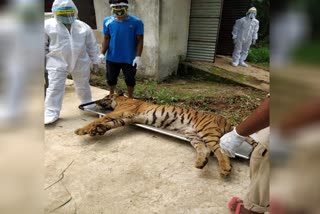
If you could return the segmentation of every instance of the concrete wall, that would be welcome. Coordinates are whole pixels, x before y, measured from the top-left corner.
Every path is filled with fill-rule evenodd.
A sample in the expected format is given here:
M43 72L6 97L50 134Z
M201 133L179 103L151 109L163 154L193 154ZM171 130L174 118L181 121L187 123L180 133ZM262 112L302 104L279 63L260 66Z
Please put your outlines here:
M191 0L129 0L129 14L139 17L144 23L145 34L144 35L144 47L142 57L142 68L138 71L138 75L151 78L160 81L166 78L170 75L176 72L179 61L179 56L185 57L187 51L188 29L190 8ZM111 11L107 0L94 0L94 4L95 6L98 32L97 39L98 43L101 44L102 38L102 25L104 17L110 16Z
M160 81L165 79L172 74L176 74L178 68L180 57L183 61L185 59L187 51L187 47L189 27L189 18L190 14L191 0L161 0L160 21L160 43L159 70L157 78Z

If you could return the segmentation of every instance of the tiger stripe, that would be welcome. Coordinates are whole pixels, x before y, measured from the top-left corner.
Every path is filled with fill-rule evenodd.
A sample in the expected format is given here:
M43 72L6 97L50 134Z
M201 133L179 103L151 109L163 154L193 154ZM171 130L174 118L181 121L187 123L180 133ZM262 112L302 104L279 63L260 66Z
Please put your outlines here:
M218 160L220 175L229 175L232 168L230 162L229 157L222 153L219 144L220 137L231 129L231 125L227 122L225 118L219 115L200 112L194 110L176 106L159 105L148 103L146 102L112 94L96 102L100 107L110 107L114 108L114 111L80 129L76 130L76 133L80 135L88 134L92 136L98 134L100 135L111 129L133 123L139 123L159 127L170 130L176 130L185 135L195 149L196 153L195 167L201 169L207 164L211 152L213 152Z

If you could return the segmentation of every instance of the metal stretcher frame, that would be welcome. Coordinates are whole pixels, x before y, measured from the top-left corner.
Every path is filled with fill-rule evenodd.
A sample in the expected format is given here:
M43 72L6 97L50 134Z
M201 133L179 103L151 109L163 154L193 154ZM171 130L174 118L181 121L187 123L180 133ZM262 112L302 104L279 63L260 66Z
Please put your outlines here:
M139 127L162 134L176 138L185 141L190 142L188 139L179 133L172 131L154 127L148 125L140 124L134 123L136 124L131 124L138 127ZM242 143L235 154L238 157L246 159L250 159L250 156L253 148L252 147L249 143ZM108 113L112 112L114 110L110 109L106 110L105 109L95 108L94 109L86 108L84 107L95 103L96 103L96 101L92 101L92 102L87 103L80 105L79 104L79 109L83 110L84 111L94 113L99 115L99 117L102 117Z

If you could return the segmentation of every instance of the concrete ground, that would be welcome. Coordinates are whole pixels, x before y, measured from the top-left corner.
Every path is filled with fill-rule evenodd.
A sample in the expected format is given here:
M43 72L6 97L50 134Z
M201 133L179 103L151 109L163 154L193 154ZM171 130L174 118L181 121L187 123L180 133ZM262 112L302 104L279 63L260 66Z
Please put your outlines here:
M181 64L188 67L184 67L185 69L189 67L199 69L213 74L224 79L226 79L248 86L267 92L271 91L270 90L270 73L269 71L256 66L256 65L246 62L250 67L245 67L239 66L235 67L231 66L232 58L228 56L217 55L214 63L208 62L197 61L187 62L182 62Z
M250 66L248 67L244 67L240 66L234 67L231 65L232 59L231 57L227 56L217 55L213 64L214 66L230 71L253 77L262 82L266 84L269 84L270 82L270 72L266 70L256 66L257 65L247 62L246 63Z
M249 160L233 159L233 172L228 179L220 178L216 159L211 157L206 167L201 170L194 168L195 151L189 144L183 141L132 126L124 127L109 131L104 136L94 137L74 135L74 130L88 123L97 118L94 114L83 112L77 108L79 102L72 85L72 81L68 80L60 119L55 123L45 127L45 190L47 199L45 213L56 213L67 214L71 213L86 214L122 214L137 213L141 214L160 213L197 213L228 214L227 204L232 196L243 196L249 183ZM108 91L92 87L92 92L94 99L101 99Z

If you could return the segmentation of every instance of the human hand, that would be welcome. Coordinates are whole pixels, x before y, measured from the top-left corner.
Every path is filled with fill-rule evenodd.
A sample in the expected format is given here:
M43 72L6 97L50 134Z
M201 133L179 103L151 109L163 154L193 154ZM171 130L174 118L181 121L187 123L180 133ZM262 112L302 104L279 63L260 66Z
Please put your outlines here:
M106 61L105 56L104 54L100 54L99 57L100 64L105 64Z
M255 45L256 44L256 40L254 40L256 39L252 40L252 44Z
M97 64L93 64L92 66L92 70L95 74L96 73L99 71L99 65Z
M136 69L138 69L141 65L142 64L141 61L141 57L140 56L136 56L133 62L132 66L135 66L136 64Z
M244 142L245 138L237 133L235 128L230 132L223 135L220 139L220 147L223 153L229 156L230 157L235 157L235 153L237 148Z

